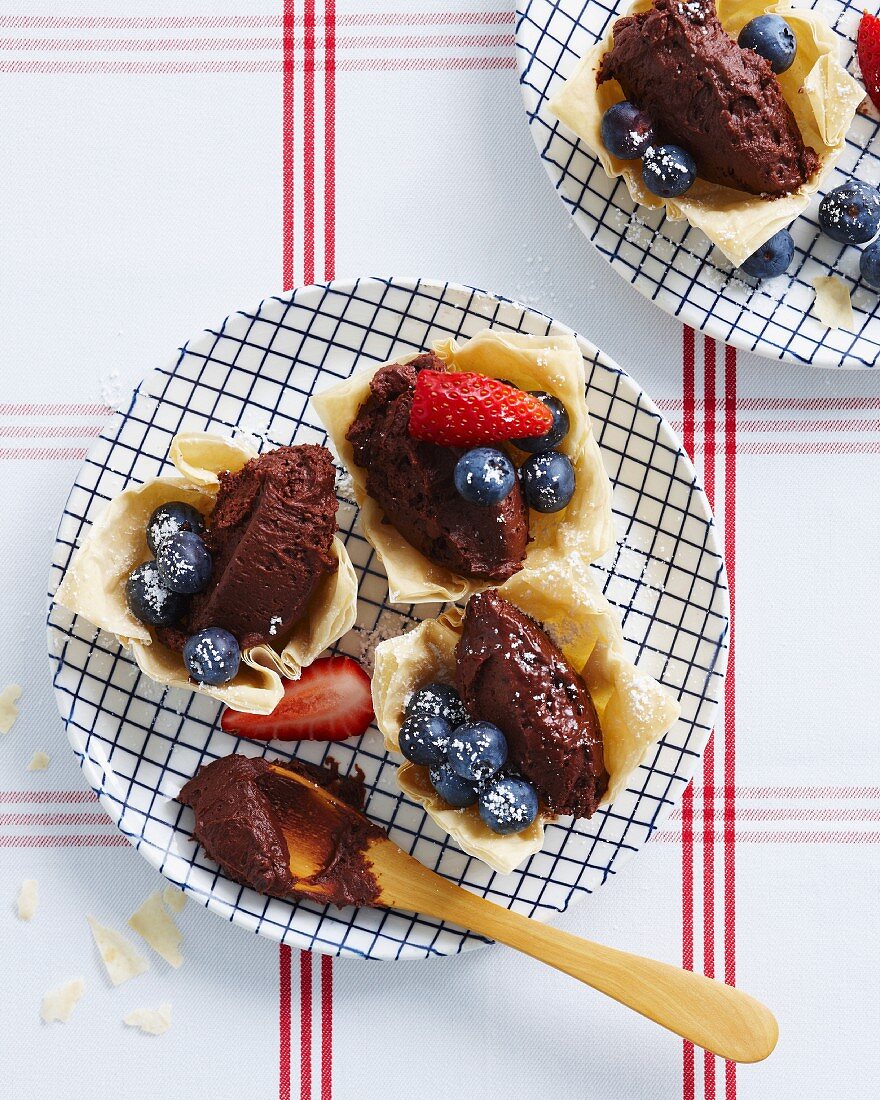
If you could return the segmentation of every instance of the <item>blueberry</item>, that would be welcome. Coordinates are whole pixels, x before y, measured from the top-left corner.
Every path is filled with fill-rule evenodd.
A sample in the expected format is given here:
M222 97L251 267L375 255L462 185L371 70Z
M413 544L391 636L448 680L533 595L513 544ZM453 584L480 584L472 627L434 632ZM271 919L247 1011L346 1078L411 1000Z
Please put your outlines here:
M785 272L790 265L794 255L794 242L790 232L784 229L775 234L740 265L740 269L746 274L756 279L769 279Z
M447 746L452 729L449 723L441 717L413 715L405 719L399 733L399 748L405 758L416 764L427 766L441 764L446 758Z
M464 724L453 731L448 742L448 759L450 767L461 777L473 783L482 783L498 772L506 762L508 751L507 742L500 728L488 721L477 721Z
M458 459L454 473L454 481L456 490L463 499L475 505L490 506L499 504L508 496L516 481L516 470L509 457L501 450L489 447L478 447L467 451Z
M446 762L430 768L429 775L431 783L438 794L452 807L461 808L473 805L477 800L478 795L476 786L459 776Z
M819 222L823 230L836 241L846 244L862 244L872 240L880 227L880 192L874 186L851 180L824 195L819 207Z
M567 411L559 399L543 391L530 391L531 395L538 398L550 410L553 417L553 424L542 436L525 437L510 441L518 448L529 453L541 453L555 449L569 431L570 423Z
M186 594L193 594L204 590L210 580L212 567L212 560L200 536L192 532L179 531L162 540L156 555L156 562L160 578L165 586L175 592Z
M182 615L186 608L186 601L183 596L166 588L161 582L155 560L150 560L137 567L130 575L126 584L126 597L129 609L140 622L156 626L167 626L176 622Z
M452 729L467 721L467 713L457 691L449 685L441 683L431 683L421 688L411 696L405 708L406 718L413 716L440 717L446 720Z
M518 833L527 828L536 818L538 811L538 796L532 784L521 778L509 776L496 779L482 791L479 797L479 813L485 824L494 832L502 834Z
M168 536L182 530L190 531L202 537L205 531L203 518L200 512L190 505L179 501L171 501L157 507L150 516L146 528L146 539L150 550L155 554L161 541Z
M880 289L880 242L871 245L862 252L860 258L860 270L863 281L875 289Z
M751 49L770 62L774 73L779 74L787 70L793 63L797 50L797 40L791 27L781 16L770 14L765 14L754 18L743 27L738 36L738 44L743 49Z
M536 454L527 459L520 469L520 474L524 492L528 505L538 512L551 513L558 511L565 507L570 501L575 489L575 474L571 463L567 456L559 452L552 451L544 454Z
M227 683L235 677L239 668L240 660L240 651L237 639L228 631L219 627L208 627L187 638L183 650L183 660L192 679L199 683L215 686Z
M690 153L680 147L671 144L651 146L644 155L642 169L643 181L648 190L661 198L671 198L681 195L691 187L697 176L696 164Z
M646 114L629 101L623 101L612 106L605 111L601 121L601 135L603 143L608 151L620 159L639 159L654 140L654 135L651 121Z

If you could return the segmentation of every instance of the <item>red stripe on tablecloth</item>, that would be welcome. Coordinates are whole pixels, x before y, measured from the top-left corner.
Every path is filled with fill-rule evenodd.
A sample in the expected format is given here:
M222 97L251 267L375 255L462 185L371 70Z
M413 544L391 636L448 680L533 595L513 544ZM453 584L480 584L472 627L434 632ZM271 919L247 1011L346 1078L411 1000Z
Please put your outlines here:
M72 790L36 790L30 791L18 790L0 791L0 804L33 803L69 803L94 802L98 799L91 790L74 789Z
M283 70L282 93L282 285L285 290L291 289L293 285L294 250L293 246L294 228L294 64L294 0L284 0L283 19Z
M410 25L480 24L485 25L512 24L515 19L514 11L475 11L473 12L396 12L351 14L340 16L339 26Z
M67 460L76 459L82 461L87 455L89 451L85 448L77 448L71 447L61 448L20 447L22 448L0 448L0 460Z
M60 826L83 825L90 824L99 825L110 824L110 820L105 813L81 813L0 813L0 826L25 826L29 825Z
M694 804L693 787L690 783L685 789L682 799L682 815L684 835L682 839L682 964L685 969L694 970L694 922L693 895L694 881L693 816ZM695 427L694 418L695 400L695 336L693 328L683 327L683 438L686 451L693 458ZM683 1044L683 1100L694 1100L695 1090L695 1052L693 1043L685 1040Z
M78 425L70 426L48 425L8 425L0 427L0 437L14 438L95 437L99 435L102 430L101 425Z
M325 142L324 149L324 278L328 280L335 276L335 126L336 122L335 103L336 37L336 0L325 0L324 91Z
M880 831L830 830L821 831L803 830L754 831L746 830L736 830L730 837L731 843L742 844L776 844L780 845L801 844L832 844L863 845L880 843ZM693 833L690 837L685 832L677 830L660 830L652 836L652 843L681 843L690 839L698 842L701 838L700 833Z
M715 933L714 796L715 746L717 730L713 730L705 749L703 759L703 780L705 792L702 807L703 841L703 971L709 977L714 977ZM704 487L711 509L715 508L715 464L717 395L716 376L716 345L713 339L704 336L704 452L703 475ZM703 1051L704 1089L706 1100L716 1100L715 1057L709 1051Z
M36 415L47 416L60 415L83 416L96 416L105 417L113 411L110 407L98 404L44 403L1 403L0 408L0 415L7 416L27 416Z
M725 549L730 605L730 624L728 670L725 685L724 713L725 717L724 774L724 981L734 986L736 978L736 909L735 886L736 842L735 797L736 663L735 633L736 611L736 573L737 383L737 358L735 349L727 347L725 351L725 424L726 446L725 479ZM736 1100L736 1062L727 1062L725 1069L725 1100Z
M286 62L268 59L234 60L226 59L182 61L140 61L12 60L0 62L0 74L123 75L175 75L204 73L223 74L236 73L269 74L284 71ZM337 59L335 67L337 72L437 71L488 71L514 69L515 57L486 56L479 57L423 58L414 57ZM295 57L290 64L295 71L306 71L306 62Z
M300 987L300 1100L311 1100L312 1088L312 957L307 951L301 951L299 969Z
M304 68L303 93L304 97L303 162L303 203L304 237L303 280L306 285L315 282L315 74L316 64L315 41L315 0L304 0Z
M193 52L221 51L225 52L278 50L283 40L274 35L259 37L242 37L106 38L0 38L0 50L14 52L106 52L149 53L182 51ZM405 34L401 35L349 35L337 37L336 44L339 48L348 50L413 49L486 49L515 46L513 34L459 34L445 35Z
M333 1006L333 959L329 956L321 956L321 976L322 998L321 1014L322 1026L321 1062L321 1100L331 1100L332 1096Z
M0 16L0 29L138 29L151 30L174 29L269 28L281 26L283 18L275 15L161 16L156 17L102 16L62 16L42 15L28 16ZM433 12L411 13L403 12L367 13L354 13L341 16L339 24L345 26L479 24L486 25L513 24L515 16L512 11L474 11L470 12Z
M738 399L737 408L739 412L787 410L842 411L854 411L880 408L880 397L823 397L802 398L792 397L745 397ZM656 400L657 407L664 411L675 411L683 408L683 399L668 398ZM697 399L696 404L698 411L705 407L703 399Z
M60 847L127 847L129 843L125 837L115 832L98 835L62 835L6 836L0 835L0 848L37 848Z
M291 969L291 950L289 946L282 944L279 950L279 1100L290 1100L291 1042L291 991L292 974Z

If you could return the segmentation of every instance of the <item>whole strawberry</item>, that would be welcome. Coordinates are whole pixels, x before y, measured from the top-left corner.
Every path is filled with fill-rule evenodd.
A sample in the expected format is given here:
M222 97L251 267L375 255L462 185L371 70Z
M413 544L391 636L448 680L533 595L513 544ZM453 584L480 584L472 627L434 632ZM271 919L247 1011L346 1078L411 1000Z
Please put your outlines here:
M440 371L422 370L417 377L408 430L413 438L447 446L468 447L545 434L553 424L553 413L541 400L510 385L477 373L444 373Z
M865 11L860 22L857 37L857 49L858 59L867 93L876 107L880 110L880 19Z

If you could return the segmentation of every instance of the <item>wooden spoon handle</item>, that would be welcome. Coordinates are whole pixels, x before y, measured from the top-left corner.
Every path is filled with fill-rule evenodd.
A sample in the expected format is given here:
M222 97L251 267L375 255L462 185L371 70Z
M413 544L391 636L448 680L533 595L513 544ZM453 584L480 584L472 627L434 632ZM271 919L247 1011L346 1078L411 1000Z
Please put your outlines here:
M516 914L474 896L457 890L455 895L444 893L443 917L499 941L576 978L666 1028L721 1057L738 1062L757 1062L769 1056L778 1039L778 1024L769 1009L744 992L700 975L668 964L606 947Z

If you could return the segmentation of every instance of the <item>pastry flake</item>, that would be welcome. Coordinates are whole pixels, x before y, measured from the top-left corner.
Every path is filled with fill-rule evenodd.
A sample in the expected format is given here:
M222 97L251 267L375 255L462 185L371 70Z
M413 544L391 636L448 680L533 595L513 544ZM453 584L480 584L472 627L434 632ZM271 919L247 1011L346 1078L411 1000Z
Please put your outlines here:
M627 657L617 615L587 572L571 570L551 554L537 560L530 574L523 570L498 589L499 594L541 623L585 681L598 714L603 735L605 764L610 780L599 806L609 805L624 788L652 746L670 729L681 711L677 701L652 677L642 674ZM409 696L425 683L455 681L455 650L460 634L463 612L455 606L434 620L426 620L411 631L376 647L373 693L377 724L389 749L398 751L397 739ZM451 809L433 790L426 769L405 761L397 772L401 788L424 808L430 817L470 855L480 858L500 874L509 873L542 847L545 822L553 815L542 814L522 833L503 836L490 831L475 808Z
M791 68L777 76L784 97L793 113L805 145L812 147L819 156L819 167L800 190L771 200L700 179L683 195L663 201L643 187L640 162L621 160L609 153L601 140L600 125L605 110L625 97L617 81L610 80L597 87L596 78L601 60L612 44L613 34L610 26L606 38L586 53L566 82L550 100L549 110L582 140L599 159L609 178L622 176L634 202L654 209L664 205L670 220L686 220L704 233L737 268L778 230L787 227L804 209L844 150L846 132L865 93L839 62L839 39L817 11L796 9L788 2L767 5L756 0L719 0L715 7L723 26L735 38L744 25L762 13L780 14L789 23L797 39L797 54ZM637 0L624 14L635 14L651 8L651 0Z
M146 523L156 506L177 499L209 514L219 485L218 474L222 471L236 472L258 453L248 444L205 433L181 433L173 439L170 452L179 476L160 477L124 491L113 499L91 528L72 561L55 596L56 602L116 636L122 645L129 647L141 671L160 684L192 690L216 699L239 711L270 714L283 695L282 677L297 679L303 668L350 629L357 615L357 578L343 542L337 536L332 543L339 569L320 580L310 599L307 611L295 624L282 650L263 644L243 649L239 672L231 682L218 686L197 684L188 677L181 655L158 641L149 627L135 619L126 605L125 583L133 568L150 557L144 534Z
M433 349L451 371L474 372L509 381L524 390L544 390L560 398L570 417L570 430L558 448L571 458L576 477L576 492L564 511L552 514L528 513L531 538L522 572L528 574L535 556L543 552L572 558L584 566L600 557L610 547L612 532L610 485L592 429L586 404L583 357L575 339L568 335L540 336L485 330L461 345L453 339L436 343ZM369 393L370 379L385 363L353 376L313 397L313 404L341 461L351 477L363 533L379 555L388 576L390 600L395 603L456 602L488 587L487 583L456 574L428 560L389 523L384 523L381 507L366 491L366 471L354 463L353 449L345 435ZM516 462L528 457L510 447L509 452ZM416 357L414 353L392 361L403 364Z

